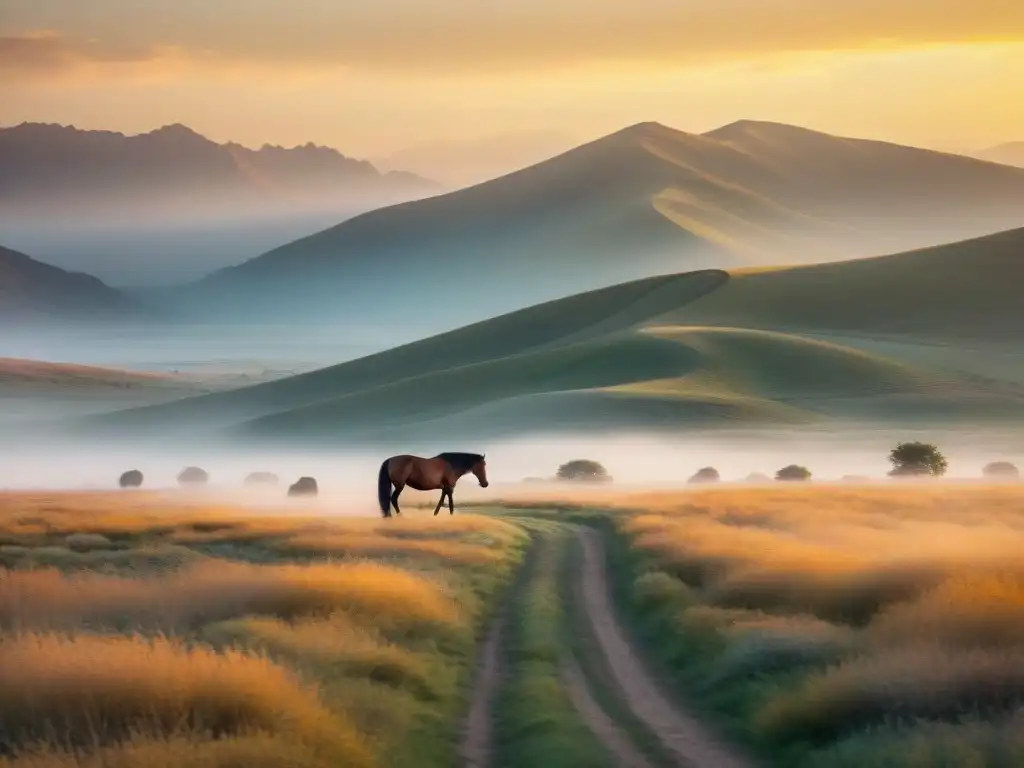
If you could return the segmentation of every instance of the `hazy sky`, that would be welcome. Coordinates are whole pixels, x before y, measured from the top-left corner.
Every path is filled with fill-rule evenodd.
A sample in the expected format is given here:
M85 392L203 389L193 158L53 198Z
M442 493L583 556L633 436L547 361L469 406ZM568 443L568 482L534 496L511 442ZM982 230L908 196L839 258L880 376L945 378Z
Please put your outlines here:
M0 125L36 120L137 132L180 121L215 139L294 144L310 140L336 146L352 154L379 156L422 142L542 129L585 140L635 122L657 120L684 130L701 131L741 118L778 120L834 132L965 151L1024 136L1024 0L358 0L0 0Z

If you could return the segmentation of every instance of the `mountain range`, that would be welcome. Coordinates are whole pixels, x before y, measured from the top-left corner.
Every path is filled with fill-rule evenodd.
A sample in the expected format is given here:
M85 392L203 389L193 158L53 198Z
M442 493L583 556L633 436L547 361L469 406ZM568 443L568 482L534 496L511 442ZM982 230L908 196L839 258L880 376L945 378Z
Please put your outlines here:
M230 264L236 264L276 246L371 209L436 193L436 183L404 171L382 173L367 161L350 158L333 149L311 144L289 148L267 145L254 150L235 143L219 144L180 124L133 136L109 131L80 130L69 126L26 123L0 130L0 230L6 243L67 269L89 272L117 285L165 284L191 280Z
M115 204L125 213L158 205L173 205L177 211L202 210L216 215L218 208L271 202L291 204L315 201L324 206L326 197L373 193L385 201L390 195L433 190L436 184L408 172L381 173L368 161L350 158L331 148L310 144L288 148L266 145L256 151L235 143L217 144L180 123L132 136L110 131L80 130L70 126L27 123L0 130L0 204L8 211L29 215L41 206L49 213L88 214Z
M1012 166L1024 168L1024 141L1019 141L1002 144L980 152L976 156L981 159Z
M779 124L744 121L701 135L687 134L653 122L636 125L506 176L454 192L374 210L210 276L186 292L194 307L221 317L284 317L324 321L361 315L433 331L571 293L647 276L691 269L833 260L933 245L1024 225L1024 171L967 157L873 141L849 139Z

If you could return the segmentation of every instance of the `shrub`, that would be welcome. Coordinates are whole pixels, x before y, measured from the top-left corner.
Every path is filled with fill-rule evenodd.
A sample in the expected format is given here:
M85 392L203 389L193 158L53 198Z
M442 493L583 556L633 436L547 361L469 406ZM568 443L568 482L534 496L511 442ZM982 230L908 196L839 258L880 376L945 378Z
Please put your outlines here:
M204 484L208 482L209 476L206 471L198 467L190 466L182 470L177 477L178 482L183 485L190 484Z
M983 470L983 475L988 478L1001 479L1016 479L1020 477L1020 473L1018 469L1013 463L1003 461L988 463Z
M696 484L701 483L712 483L720 481L720 474L714 467L704 467L696 472L687 482Z
M769 483L773 480L766 474L754 472L747 476L744 482L755 484Z
M598 462L591 460L580 459L567 462L559 467L556 475L559 480L585 482L609 482L611 478L604 466Z
M894 468L889 474L894 477L933 476L941 476L945 474L948 466L947 460L935 445L919 442L907 442L898 444L890 453L889 460Z
M291 497L306 496L314 496L318 495L318 485L315 478L304 476L289 487L287 496Z
M119 479L119 486L122 488L135 488L140 487L143 483L143 473L138 470L130 470L123 473Z
M265 658L237 651L215 652L211 649L159 638L106 637L79 633L73 638L47 634L28 634L6 641L0 664L0 720L5 724L0 739L0 751L30 746L49 739L61 746L80 747L117 743L138 734L171 736L192 732L215 736L260 732L285 736L328 750L359 765L369 762L365 747L349 724L332 716L322 705L316 691L302 684L295 674Z
M775 477L776 481L806 481L811 479L811 473L805 466L795 465L789 465L781 469L777 472Z

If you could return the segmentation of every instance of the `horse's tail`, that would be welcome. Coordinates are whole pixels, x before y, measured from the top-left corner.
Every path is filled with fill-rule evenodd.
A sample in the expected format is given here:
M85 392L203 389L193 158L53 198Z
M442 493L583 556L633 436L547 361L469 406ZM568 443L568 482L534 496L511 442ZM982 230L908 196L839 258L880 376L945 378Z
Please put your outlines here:
M381 465L378 478L378 498L381 511L383 516L389 517L391 500L391 491L392 485L388 469L388 464L389 460L386 459Z

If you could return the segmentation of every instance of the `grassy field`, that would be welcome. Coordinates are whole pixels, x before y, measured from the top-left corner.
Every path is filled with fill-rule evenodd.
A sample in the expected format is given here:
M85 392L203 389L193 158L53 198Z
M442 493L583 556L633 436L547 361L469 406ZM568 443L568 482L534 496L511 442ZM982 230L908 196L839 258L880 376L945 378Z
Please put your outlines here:
M294 509L248 511L224 505L183 504L175 494L3 494L0 499L0 764L7 768L62 766L442 765L454 762L457 724L479 632L499 589L509 578L526 542L521 529L498 519L459 514L439 526L433 518L405 519L387 527L374 519L297 518Z
M1019 351L1024 314L1012 288L1024 275L1018 254L1024 243L1024 229L941 247L857 261L729 273L716 270L651 278L554 301L333 367L251 387L105 416L95 426L129 434L212 431L245 439L384 442L432 434L440 426L463 439L592 429L675 430L681 427L739 428L787 425L1002 425L1024 411L1024 355Z
M706 746L697 766L715 766L714 739L745 750L765 764L817 768L828 766L1016 766L1024 759L1024 564L1024 485L912 484L742 488L733 486L641 494L594 489L576 495L551 488L472 513L436 518L414 507L391 521L296 514L294 506L247 508L173 492L0 494L0 764L2 768L283 765L438 766L458 763L466 712L489 685L482 712L494 733L482 732L486 765L674 765L695 741L675 739L681 726ZM668 697L651 709L652 684ZM481 648L497 649L488 673Z
M726 489L638 497L615 503L630 510L608 517L620 546L613 548L618 598L646 647L687 698L741 741L774 764L820 766L1012 766L1024 762L1024 564L1024 493L1019 486L1001 488L923 487L825 487L790 489Z

